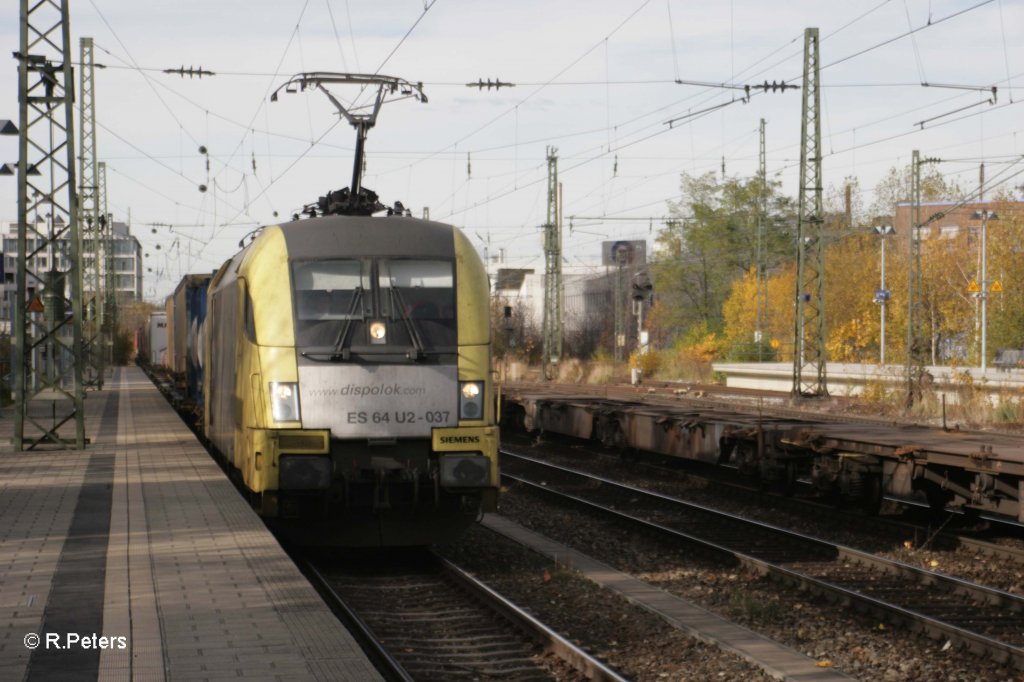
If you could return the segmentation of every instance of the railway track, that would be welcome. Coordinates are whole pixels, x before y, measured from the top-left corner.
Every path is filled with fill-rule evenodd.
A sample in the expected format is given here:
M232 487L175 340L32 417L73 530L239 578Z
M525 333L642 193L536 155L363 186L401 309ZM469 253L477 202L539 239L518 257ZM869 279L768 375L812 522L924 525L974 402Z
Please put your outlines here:
M432 553L424 551L412 553L388 553L386 557L356 564L322 560L310 560L305 568L329 603L358 633L389 679L423 682L430 681L497 679L517 681L582 680L625 682L621 676L447 560Z
M1024 566L1024 549L1014 546L1008 546L972 535L967 535L960 533L950 535L951 541L954 541L983 555L1006 559L1011 559L1016 561Z
M635 471L627 476L642 486L643 479L685 476L705 481L730 494L753 495L771 500L771 508L804 515L824 514L831 517L839 515L853 523L868 525L884 536L912 538L915 548L923 542L937 549L951 550L960 547L985 556L1024 564L1024 549L1019 542L1024 526L1001 519L979 516L975 520L989 524L987 528L965 528L961 523L963 515L950 511L944 522L951 522L948 528L937 530L935 514L926 504L914 504L905 500L892 498L886 499L916 513L911 513L906 520L884 518L864 513L860 508L846 509L838 507L834 501L822 500L809 482L799 479L797 483L802 494L774 492L768 486L741 476L734 469L723 466L712 467L680 460L668 465L664 456L633 453L628 460L632 469L645 472L645 476L637 476ZM573 442L572 448L575 454L571 457L560 456L555 443L547 448L524 440L520 442L512 438L508 442L553 458L555 462L564 462L571 467L578 466L598 474L623 462L621 456ZM604 466L591 467L586 463L577 463L584 453L588 460L602 462Z
M503 451L503 477L541 493L592 510L705 549L784 581L907 626L1002 662L1010 662L1024 669L1024 600L1015 595L981 586L776 527L746 519L578 471Z

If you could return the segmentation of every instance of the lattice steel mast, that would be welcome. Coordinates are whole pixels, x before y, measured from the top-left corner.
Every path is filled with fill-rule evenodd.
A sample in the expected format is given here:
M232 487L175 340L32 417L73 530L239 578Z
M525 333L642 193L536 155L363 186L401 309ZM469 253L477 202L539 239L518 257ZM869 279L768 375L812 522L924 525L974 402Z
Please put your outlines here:
M117 330L118 314L118 303L116 295L116 279L114 271L114 258L113 221L108 209L107 198L106 164L100 160L98 164L98 182L97 199L100 215L99 221L101 230L103 247L102 257L104 262L104 289L106 300L104 308L104 317L105 331L103 335L103 340L106 345L104 351L107 365L112 366L114 357L113 348Z
M102 244L103 225L106 221L101 222L98 192L95 115L93 41L91 37L82 37L80 41L80 62L79 119L81 128L79 164L79 220L80 232L85 236L83 254L89 253L91 258L83 268L83 304L85 312L83 331L88 352L85 359L92 372L85 383L103 389L106 345L104 338L104 312L105 304L101 256L104 250Z
M827 396L826 364L827 360L826 340L822 187L821 166L821 138L818 28L807 28L805 34L799 203L794 351L793 394L806 397Z
M42 444L85 448L83 397L82 275L74 160L73 109L73 80L67 3L63 0L20 1L19 90L20 130L18 172L18 244L13 344L15 417L14 446L16 450L30 449ZM62 437L62 428L74 424L74 438Z
M765 139L765 120L761 118L760 123L759 154L759 174L756 246L757 250L756 277L756 319L755 342L757 346L758 361L762 361L763 337L767 323L767 251L766 228L767 200L767 185Z
M924 372L923 323L921 249L921 205L921 186L920 181L921 165L929 160L922 161L918 150L913 150L912 155L911 192L911 227L909 233L907 346L907 384L906 407L910 408L920 397L920 381Z
M562 357L562 236L560 190L558 182L557 161L557 149L550 146L547 150L548 174L548 201L544 243L545 263L545 291L543 313L543 365L545 378L550 379L555 377L557 364Z

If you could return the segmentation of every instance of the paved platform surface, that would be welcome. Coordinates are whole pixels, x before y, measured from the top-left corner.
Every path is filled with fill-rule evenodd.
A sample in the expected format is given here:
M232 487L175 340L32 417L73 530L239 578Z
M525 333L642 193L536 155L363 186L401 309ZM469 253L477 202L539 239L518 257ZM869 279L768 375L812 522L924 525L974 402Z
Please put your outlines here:
M87 449L14 452L10 444L15 414L9 409L0 412L0 680L209 680L229 678L251 680L378 680L381 676L141 370L117 367L102 392L89 391L85 402Z
M716 615L700 607L550 539L538 534L499 515L488 514L484 516L483 525L549 557L561 565L576 571L601 586L619 594L629 601L663 618L672 625L699 640L736 654L778 679L794 682L836 682L854 679L834 669L817 667L816 661L775 641Z

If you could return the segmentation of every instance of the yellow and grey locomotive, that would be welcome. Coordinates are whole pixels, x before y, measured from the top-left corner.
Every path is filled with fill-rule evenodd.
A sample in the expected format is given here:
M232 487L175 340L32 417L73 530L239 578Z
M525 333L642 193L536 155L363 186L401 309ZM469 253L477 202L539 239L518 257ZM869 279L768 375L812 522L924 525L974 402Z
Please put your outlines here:
M220 268L210 283L204 343L206 348L203 432L241 479L260 513L304 541L354 545L425 544L450 537L496 505L499 480L497 459L498 433L490 368L489 287L483 264L465 236L455 227L400 215L326 215L269 226Z

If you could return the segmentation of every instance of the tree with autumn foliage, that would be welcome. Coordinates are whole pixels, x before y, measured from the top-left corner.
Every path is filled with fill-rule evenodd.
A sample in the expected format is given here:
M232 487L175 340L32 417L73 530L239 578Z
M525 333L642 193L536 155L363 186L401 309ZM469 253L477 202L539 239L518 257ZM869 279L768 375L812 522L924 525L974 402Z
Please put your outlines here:
M795 286L795 270L791 267L780 268L767 281L767 318L762 324L758 341L756 307L757 293L756 268L752 267L741 278L734 281L728 298L723 303L724 328L723 335L724 359L740 362L773 361L792 358L788 351L792 344L793 322L792 292Z
M826 242L825 279L828 359L841 362L877 362L880 354L880 311L873 294L880 285L880 242L872 226L894 222L895 204L909 202L910 170L892 168L876 188L877 201L864 213L855 179L848 178L852 192L830 190L824 236ZM977 239L966 227L953 237L922 241L922 310L934 362L962 358L976 338L975 303L965 292L970 278L976 276ZM887 237L886 287L893 294L886 307L886 359L892 362L906 353L909 234ZM793 333L794 254L786 254L786 260L770 273L767 295L769 315L766 335L781 342L775 359L790 360ZM724 305L726 347L740 347L743 339L753 339L756 323L756 278L752 271L735 281ZM1012 307L1004 301L995 321L992 314L994 295L989 295L989 338L1003 346L1014 347L1013 340L1024 328L1020 306ZM933 169L921 177L922 202L953 201L963 196L960 188ZM1022 244L1018 236L1000 240L1001 247L989 246L989 278L993 280L993 263L1008 273L1014 270L1007 255L1000 255L999 248L1012 252L1013 244ZM999 229L1010 235L1018 224L1011 221L988 230ZM1017 254L1016 270L1024 270L1024 260ZM857 224L866 215L871 215L870 224Z
M697 177L682 175L680 200L670 203L671 217L657 237L657 246L650 265L657 298L646 319L653 347L664 355L657 360L665 377L709 371L711 360L760 361L789 361L793 359L796 202L780 195L778 182L768 183L765 254L767 266L766 319L758 320L757 251L757 217L760 180L721 179L711 173ZM826 193L824 224L825 268L826 347L830 361L874 363L880 359L880 309L874 292L880 288L880 238L872 227L895 223L910 200L911 168L892 168L875 189L876 201L867 208L856 178L846 178L841 188L830 187ZM966 194L931 166L922 170L921 311L930 363L979 362L979 299L968 291L969 282L980 280L979 221L966 218ZM987 325L989 362L998 348L1024 348L1024 205L1006 195L988 205L1001 216L987 223ZM886 237L886 287L892 294L886 305L886 360L898 365L906 360L909 258L912 230L901 226L896 234ZM1002 292L989 290L997 279Z
M767 213L765 217L766 259L772 267L782 261L789 250L795 218L794 201L779 194L780 183L773 181L765 183L759 178L744 180L729 178L720 181L713 172L697 177L683 173L681 180L682 199L669 205L671 218L657 237L657 248L651 266L657 301L647 319L655 343L663 347L672 344L697 326L719 335L724 328L723 304L729 296L734 281L742 277L757 262L757 213L763 184L767 193Z
M991 353L1000 348L1015 349L1024 349L1024 211L1011 209L1002 212L999 222L989 222L988 259L988 273L990 279L997 280L1002 291L988 294L988 347Z

